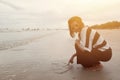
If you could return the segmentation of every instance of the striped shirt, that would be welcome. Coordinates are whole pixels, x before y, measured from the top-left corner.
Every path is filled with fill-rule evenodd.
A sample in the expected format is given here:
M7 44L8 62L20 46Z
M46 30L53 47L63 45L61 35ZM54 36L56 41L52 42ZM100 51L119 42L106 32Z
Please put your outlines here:
M104 40L102 36L99 35L99 33L92 29L87 27L86 27L82 28L82 29L79 36L80 38L80 45L83 49L88 51L91 52L93 48L94 50L94 48L99 50L102 51L106 51L104 50L109 49L109 47L108 43Z

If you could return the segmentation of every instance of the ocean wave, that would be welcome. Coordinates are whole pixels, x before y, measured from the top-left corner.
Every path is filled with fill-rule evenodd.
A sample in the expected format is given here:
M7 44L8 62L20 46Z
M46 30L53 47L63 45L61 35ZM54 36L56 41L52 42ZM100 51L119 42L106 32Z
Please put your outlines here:
M11 39L10 40L0 40L0 50L6 50L11 48L17 47L17 46L22 46L22 45L25 45L30 43L36 40L51 35L51 34L54 34L54 31L51 32L49 31L49 32L44 32L44 33L42 32L42 35L41 32L36 34L35 34L28 37L27 35L26 37L23 37L23 39L21 39L20 38L15 40L14 40L15 38L11 40ZM24 35L26 35L25 33ZM22 38L22 35L21 38ZM56 32L56 31L55 31ZM34 32L33 33L34 33ZM20 33L19 33L20 34ZM27 34L28 35L28 34ZM17 37L17 36L16 37Z

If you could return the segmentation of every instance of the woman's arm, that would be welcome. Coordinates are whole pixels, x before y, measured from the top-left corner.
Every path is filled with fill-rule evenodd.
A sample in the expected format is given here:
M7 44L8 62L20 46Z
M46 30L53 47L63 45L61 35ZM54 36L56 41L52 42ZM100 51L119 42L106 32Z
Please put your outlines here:
M73 54L69 60L68 65L71 63L72 65L73 63L74 57L78 56L77 55L76 53L74 54Z
M80 46L80 42L81 41L77 40L75 42L75 48L81 50L82 52L86 51Z

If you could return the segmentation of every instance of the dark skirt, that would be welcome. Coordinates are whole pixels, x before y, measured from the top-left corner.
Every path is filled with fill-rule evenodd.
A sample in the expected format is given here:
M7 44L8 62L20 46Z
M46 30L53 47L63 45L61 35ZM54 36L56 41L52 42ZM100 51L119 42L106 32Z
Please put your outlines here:
M84 67L91 67L97 64L100 64L100 61L105 61L103 62L108 61L110 60L112 56L112 52L111 48L108 49L104 51L99 51L98 49L94 49L90 52L86 51L85 52L81 51L77 45L75 45L76 52L77 56L77 64L80 64Z

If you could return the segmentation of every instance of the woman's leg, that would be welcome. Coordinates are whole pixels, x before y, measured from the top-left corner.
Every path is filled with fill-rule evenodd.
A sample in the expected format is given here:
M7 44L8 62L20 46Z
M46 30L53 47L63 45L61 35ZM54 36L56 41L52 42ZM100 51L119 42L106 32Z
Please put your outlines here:
M91 67L97 64L101 64L100 63L97 59L97 58L92 55L92 53L86 51L82 52L84 51L82 50L78 47L79 46L75 44L75 46L77 57L77 64L80 64L84 67Z
M93 52L96 57L101 61L109 61L111 59L112 55L112 49L110 48L105 51L99 51L97 50Z

